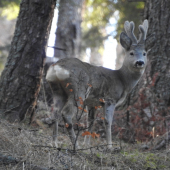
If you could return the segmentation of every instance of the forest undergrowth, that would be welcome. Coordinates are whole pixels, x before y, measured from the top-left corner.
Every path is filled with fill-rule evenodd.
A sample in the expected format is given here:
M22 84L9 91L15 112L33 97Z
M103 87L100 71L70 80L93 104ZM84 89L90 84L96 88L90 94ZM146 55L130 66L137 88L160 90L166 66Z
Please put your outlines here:
M91 144L89 145L86 144L86 140L88 139L88 135L82 136L81 132L78 139L80 145L80 149L73 150L70 140L67 134L66 128L64 125L59 127L59 134L58 138L59 142L59 147L57 148L53 146L52 137L52 126L42 123L42 119L45 114L39 111L36 116L31 126L27 126L23 123L17 124L11 124L4 120L0 120L0 170L101 170L166 170L170 170L170 148L168 144L163 148L159 150L155 150L152 146L158 141L157 137L148 143L142 143L138 141L134 143L127 143L121 140L116 137L113 138L113 150L108 150L105 142L105 138L101 136L91 138Z

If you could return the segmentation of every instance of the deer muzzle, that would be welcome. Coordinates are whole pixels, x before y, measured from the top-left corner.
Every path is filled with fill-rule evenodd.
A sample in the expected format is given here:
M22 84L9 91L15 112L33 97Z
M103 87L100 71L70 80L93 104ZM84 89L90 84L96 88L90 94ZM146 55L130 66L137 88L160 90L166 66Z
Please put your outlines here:
M145 64L144 61L139 60L138 62L137 60L134 66L137 68L143 68Z

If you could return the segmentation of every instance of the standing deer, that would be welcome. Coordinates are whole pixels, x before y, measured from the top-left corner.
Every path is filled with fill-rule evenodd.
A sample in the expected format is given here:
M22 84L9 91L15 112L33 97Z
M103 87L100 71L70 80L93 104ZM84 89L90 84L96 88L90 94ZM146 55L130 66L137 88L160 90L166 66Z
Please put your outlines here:
M151 38L146 39L147 32L148 28L148 22L149 21L145 20L142 25L139 25L140 37L138 41L133 32L135 26L133 22L126 21L124 25L125 31L121 33L120 38L120 42L122 46L125 50L125 58L122 67L118 70L112 70L102 67L94 66L87 63L83 62L76 58L68 58L62 59L57 62L49 67L46 77L47 81L50 83L53 93L53 98L55 107L54 112L55 118L59 114L61 114L64 120L67 125L67 129L72 142L74 144L79 145L76 141L76 136L73 127L72 119L76 114L80 108L84 108L84 106L88 106L89 113L89 117L92 121L89 123L93 124L95 111L94 106L103 106L105 129L106 127L106 140L108 145L108 149L112 147L112 142L111 127L113 119L114 110L118 106L124 101L127 95L136 85L143 74L147 63L147 55L148 47L153 44ZM54 129L54 138L55 144L57 147L57 130L58 122L56 118Z

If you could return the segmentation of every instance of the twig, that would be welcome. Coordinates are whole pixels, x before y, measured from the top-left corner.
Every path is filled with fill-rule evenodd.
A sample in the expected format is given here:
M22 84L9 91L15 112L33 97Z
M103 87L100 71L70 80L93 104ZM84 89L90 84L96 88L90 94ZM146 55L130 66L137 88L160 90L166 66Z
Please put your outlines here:
M47 47L53 48L59 50L67 51L66 50L66 49L61 48L54 46L49 46Z
M112 144L108 144L95 146L87 148L82 149L78 149L74 150L75 149L72 150L70 149L58 148L50 146L45 145L47 146L41 145L34 145L33 143L32 147L42 147L46 148L44 147L48 148L60 151L63 150L69 150L67 151L72 152L86 150L90 149L90 150L94 148L98 148L99 150L99 147L104 147L105 145L105 147L109 145L114 145Z
M12 108L3 112L2 115L6 113L7 112L11 111L16 108L20 106L19 105L17 106Z

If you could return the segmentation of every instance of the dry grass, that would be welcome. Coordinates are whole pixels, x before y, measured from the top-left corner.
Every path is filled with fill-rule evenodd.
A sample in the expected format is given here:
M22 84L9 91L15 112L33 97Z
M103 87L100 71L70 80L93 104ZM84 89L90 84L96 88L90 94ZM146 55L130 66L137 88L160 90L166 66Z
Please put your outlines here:
M120 143L118 142L113 144L118 148L121 147L121 149L111 151L107 151L106 146L97 147L97 145L104 145L102 139L93 139L92 143L92 147L90 149L78 150L76 153L72 152L71 145L69 139L67 135L61 133L59 137L61 150L53 147L52 146L51 129L42 130L41 128L34 129L12 125L5 121L1 120L0 125L0 153L4 156L11 156L10 159L15 158L17 162L11 162L11 164L4 164L1 159L0 164L0 170L18 170L45 169L43 170L51 169L68 169L97 170L97 169L110 170L110 169L117 170L166 170L170 169L170 160L169 156L170 154L169 150L155 151L142 151L138 149L140 145L139 144L131 145L133 144ZM79 140L82 148L86 146L83 145L83 137L80 137Z

